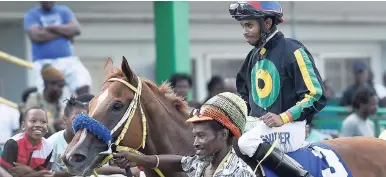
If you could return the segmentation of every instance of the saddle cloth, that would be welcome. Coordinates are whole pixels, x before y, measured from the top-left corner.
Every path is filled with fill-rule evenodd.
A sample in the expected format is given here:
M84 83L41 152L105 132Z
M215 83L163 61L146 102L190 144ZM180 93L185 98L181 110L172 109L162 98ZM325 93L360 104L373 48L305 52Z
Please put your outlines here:
M299 151L292 152L287 154L298 162L308 171L315 177L353 177L350 171L341 157L329 146L323 143L317 142L318 143L313 143L308 146L298 150ZM278 177L273 171L267 168L263 167L266 177Z

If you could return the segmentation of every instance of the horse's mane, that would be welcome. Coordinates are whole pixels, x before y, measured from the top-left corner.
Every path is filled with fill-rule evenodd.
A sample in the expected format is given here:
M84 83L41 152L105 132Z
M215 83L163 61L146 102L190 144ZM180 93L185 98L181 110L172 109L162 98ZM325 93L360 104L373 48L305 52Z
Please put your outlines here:
M186 113L188 109L188 105L186 101L181 97L176 95L170 85L169 82L165 82L161 84L162 85L158 87L155 83L147 79L141 78L143 82L144 83L151 89L157 91L160 95L164 96L167 100L171 101L175 107L179 112L184 114ZM117 68L113 68L108 74L105 80L106 82L108 79L115 78L121 78L125 77L121 69Z

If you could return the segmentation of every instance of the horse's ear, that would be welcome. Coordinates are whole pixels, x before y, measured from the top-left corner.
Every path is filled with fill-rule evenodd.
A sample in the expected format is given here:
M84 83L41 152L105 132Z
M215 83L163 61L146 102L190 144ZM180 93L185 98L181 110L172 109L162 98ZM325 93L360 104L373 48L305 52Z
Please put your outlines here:
M113 62L110 56L108 57L107 58L104 68L106 74L110 73L113 69Z
M123 56L122 62L121 69L125 76L128 80L129 82L134 81L135 81L136 74L135 76L134 72L131 69L125 57Z

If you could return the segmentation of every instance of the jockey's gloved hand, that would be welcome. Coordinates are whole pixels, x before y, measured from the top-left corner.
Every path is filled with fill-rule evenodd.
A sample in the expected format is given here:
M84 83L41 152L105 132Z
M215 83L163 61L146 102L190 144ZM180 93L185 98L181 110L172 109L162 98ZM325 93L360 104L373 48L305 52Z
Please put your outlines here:
M274 127L280 127L285 124L284 123L282 119L279 115L272 113L270 113L270 112L266 114L259 118L267 125L267 126L271 128Z

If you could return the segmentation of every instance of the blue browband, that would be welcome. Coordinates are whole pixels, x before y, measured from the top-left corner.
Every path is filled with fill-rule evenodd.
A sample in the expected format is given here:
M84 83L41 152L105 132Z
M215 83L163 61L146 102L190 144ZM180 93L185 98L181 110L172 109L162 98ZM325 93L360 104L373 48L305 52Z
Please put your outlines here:
M110 133L110 129L108 128L100 122L90 117L86 114L78 114L73 121L73 128L74 132L76 132L80 129L82 128L86 128L89 131L107 144L112 141L112 137Z

